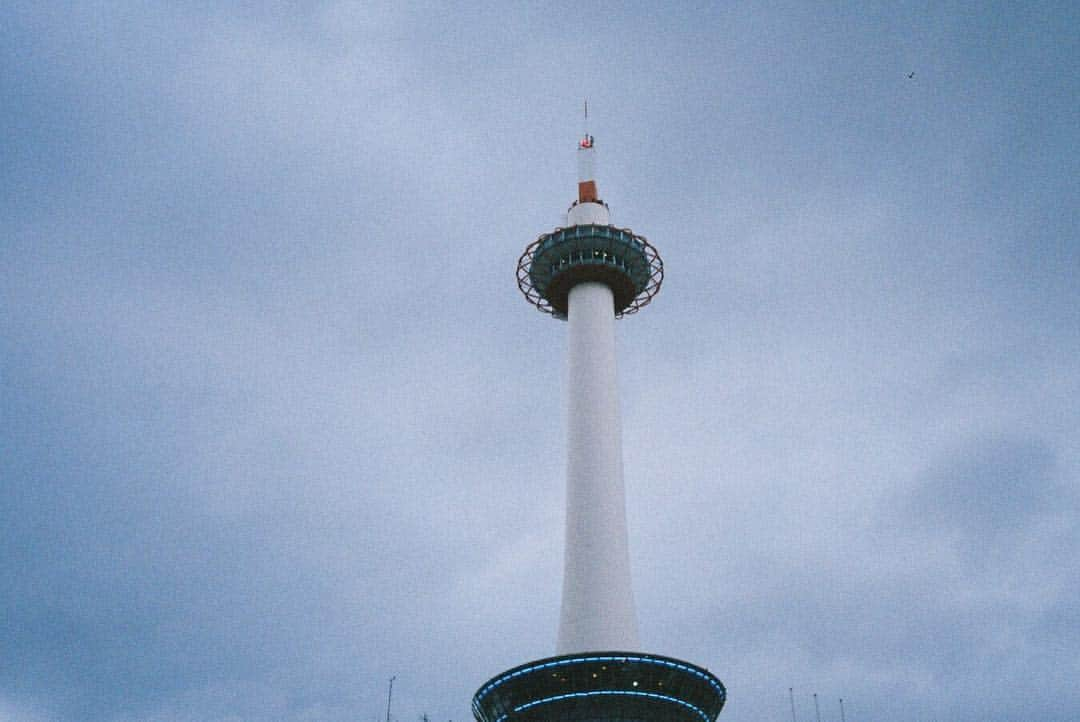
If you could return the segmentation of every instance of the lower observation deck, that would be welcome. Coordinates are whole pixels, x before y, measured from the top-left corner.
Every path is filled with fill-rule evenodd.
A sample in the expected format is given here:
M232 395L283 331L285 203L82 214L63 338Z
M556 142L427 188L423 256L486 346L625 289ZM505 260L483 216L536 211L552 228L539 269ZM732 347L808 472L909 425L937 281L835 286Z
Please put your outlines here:
M562 228L543 235L527 247L518 262L517 277L519 288L529 301L541 310L560 318L567 316L569 290L578 283L592 281L604 283L613 290L616 317L634 313L650 302L659 290L663 279L663 263L656 249L644 238L629 230L607 225L586 224Z
M650 654L619 652L602 652L553 657L521 665L490 680L475 694L472 707L478 722L714 722L726 702L726 691L722 683L707 670L676 659Z

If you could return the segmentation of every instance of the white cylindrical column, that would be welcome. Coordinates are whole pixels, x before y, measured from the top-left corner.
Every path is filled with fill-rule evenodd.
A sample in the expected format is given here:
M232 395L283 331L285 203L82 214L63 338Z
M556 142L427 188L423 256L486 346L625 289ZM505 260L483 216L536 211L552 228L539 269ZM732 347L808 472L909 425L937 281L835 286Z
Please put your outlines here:
M620 422L617 396L613 293L608 286L588 281L571 288L568 306L568 424L566 537L564 582L557 654L566 654L591 651L625 651L638 649L637 623L631 583L624 492Z

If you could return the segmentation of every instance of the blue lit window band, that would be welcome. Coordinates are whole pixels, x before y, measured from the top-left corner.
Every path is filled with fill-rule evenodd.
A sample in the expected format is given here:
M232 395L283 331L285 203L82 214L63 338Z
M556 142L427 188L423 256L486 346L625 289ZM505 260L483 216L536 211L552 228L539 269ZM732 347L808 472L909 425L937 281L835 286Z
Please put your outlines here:
M620 696L643 697L679 704L691 710L701 717L704 722L713 722L709 715L694 705L674 697L649 692L635 691L597 690L598 691L566 693L529 702L514 708L513 712L517 713L536 706L573 698L580 698L600 696ZM495 720L495 722L504 722L510 714L504 714Z
M492 690L507 681L514 678L544 669L574 665L591 662L640 663L653 665L680 670L696 676L707 682L723 698L727 695L723 687L716 682L715 678L699 669L675 661L659 658L627 655L625 656L602 656L574 657L550 660L542 663L521 668L500 676L487 684L476 694L474 699L479 703Z

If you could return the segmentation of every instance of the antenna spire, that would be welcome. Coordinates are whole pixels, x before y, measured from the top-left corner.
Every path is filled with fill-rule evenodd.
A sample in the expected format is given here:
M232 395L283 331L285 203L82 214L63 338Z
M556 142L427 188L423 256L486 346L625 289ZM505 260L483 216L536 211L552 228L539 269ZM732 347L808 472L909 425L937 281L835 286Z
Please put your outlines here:
M578 145L578 172L579 190L577 203L595 203L599 202L596 188L595 173L594 138L588 133L588 102L586 97L584 104L584 134Z
M583 139L579 144L579 148L588 148L592 147L593 140L588 131L588 101L585 97L584 104L583 129Z

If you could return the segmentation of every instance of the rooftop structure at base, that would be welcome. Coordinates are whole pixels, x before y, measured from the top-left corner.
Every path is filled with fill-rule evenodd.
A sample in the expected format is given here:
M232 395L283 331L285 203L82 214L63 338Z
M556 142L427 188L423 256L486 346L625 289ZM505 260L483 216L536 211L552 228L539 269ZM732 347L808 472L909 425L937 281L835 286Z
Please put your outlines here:
M656 249L643 237L611 224L607 205L598 197L594 172L594 139L587 134L578 147L578 199L569 209L565 226L542 235L525 249L517 264L517 284L527 300L541 310L568 322L566 531L563 594L556 656L520 665L487 681L473 697L473 711L477 722L714 722L724 705L727 690L707 669L669 657L635 651L639 645L630 573L615 362L614 319L639 311L658 293L663 279L663 264Z
M507 671L489 681L475 695L473 705L475 718L480 722L506 722L511 719L523 722L590 720L666 720L670 722L713 722L724 705L726 693L722 684L705 669L674 659L657 655L617 653L594 653L585 655L568 655L535 661Z

